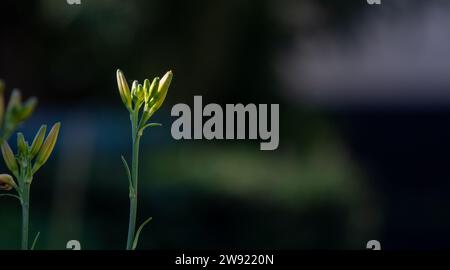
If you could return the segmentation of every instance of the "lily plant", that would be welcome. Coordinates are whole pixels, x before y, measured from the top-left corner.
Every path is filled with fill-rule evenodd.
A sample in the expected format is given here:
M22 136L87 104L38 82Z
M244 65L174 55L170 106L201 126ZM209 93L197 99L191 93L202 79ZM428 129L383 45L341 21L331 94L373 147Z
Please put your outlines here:
M136 233L136 222L137 212L138 190L139 154L140 140L146 128L156 126L162 125L158 123L149 123L150 117L160 108L164 101L168 91L173 75L169 70L160 80L158 76L151 82L146 78L142 85L137 81L133 81L131 91L122 70L117 70L116 74L119 91L122 101L129 113L131 124L132 147L131 170L125 158L121 156L126 170L129 182L129 189L130 207L128 233L126 249L131 250L136 249L138 242L140 233L143 228L151 219L151 217L143 221Z
M53 150L56 143L61 123L57 122L51 129L46 138L46 126L42 125L30 146L25 139L22 133L17 133L17 153L15 154L6 140L2 143L1 150L6 166L11 172L13 176L9 174L0 174L0 189L7 191L15 190L17 195L9 193L1 194L17 198L20 201L22 209L22 231L21 250L28 250L30 247L28 243L29 237L29 220L30 198L30 189L35 174L48 160ZM39 232L34 239L31 249L33 249L39 236Z

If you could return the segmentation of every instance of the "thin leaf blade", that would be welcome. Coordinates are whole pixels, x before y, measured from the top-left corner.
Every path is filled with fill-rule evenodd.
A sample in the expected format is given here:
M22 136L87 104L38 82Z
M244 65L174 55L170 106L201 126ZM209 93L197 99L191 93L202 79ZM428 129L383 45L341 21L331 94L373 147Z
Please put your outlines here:
M145 129L149 127L162 126L162 124L160 123L150 123L143 126L143 127L139 129L140 136L141 135L142 135Z
M36 244L39 238L40 234L40 232L38 232L34 239L33 243L31 247L31 250L34 250Z
M151 221L152 219L152 217L150 217L142 223L139 228L135 236L135 238L133 242L132 250L135 250L137 246L139 239L140 234L145 225Z
M7 193L3 194L0 194L0 197L10 197L15 198L19 200L21 203L21 198L19 196L12 194Z
M134 188L132 182L130 169L126 160L122 154L121 158L125 168L127 175L127 179L128 177L130 191L133 191L134 193Z

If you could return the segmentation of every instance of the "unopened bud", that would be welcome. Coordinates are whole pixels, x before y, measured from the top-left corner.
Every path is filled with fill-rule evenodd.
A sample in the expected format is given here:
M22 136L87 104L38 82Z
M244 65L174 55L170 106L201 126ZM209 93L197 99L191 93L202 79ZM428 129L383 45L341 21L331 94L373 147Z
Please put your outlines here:
M13 188L17 188L17 186L12 176L8 174L0 174L0 190L4 190L8 191L12 189Z
M11 93L8 105L8 108L20 107L21 103L21 99L22 97L19 89L14 89Z
M125 77L123 73L119 68L116 73L118 87L121 98L124 104L127 108L127 109L131 110L131 95L129 87Z
M149 94L148 92L149 100L145 102L149 103L149 102L151 103L157 93L157 92L159 85L160 81L159 77L155 77L151 84L149 88Z
M150 97L149 95L150 85L151 85L149 80L145 78L143 86L145 99L145 103L147 103Z
M18 151L20 155L26 155L28 151L28 146L22 133L19 132L17 135L17 141Z
M19 122L24 121L30 117L37 105L38 101L36 97L32 97L24 104L18 116L18 120Z
M136 96L139 101L143 101L145 98L145 92L143 86L140 84L138 84L136 92Z
M137 89L139 84L137 80L135 80L134 82L133 80L131 92L132 100L134 103L135 104L136 104L138 100L137 97Z
M8 141L4 141L1 147L1 151L6 165L8 168L14 175L18 175L18 165L16 159L12 150L7 142Z
M31 158L32 159L36 156L40 149L42 145L45 138L46 129L47 127L46 125L42 125L36 135L32 143L30 152Z
M43 143L41 149L40 149L33 167L32 171L33 175L42 165L44 165L50 156L53 150L56 143L60 128L61 125L59 121L52 127L47 137Z
M155 111L159 109L164 101L171 83L173 75L172 71L168 71L161 79L159 84L157 96L157 99L153 108L151 109Z

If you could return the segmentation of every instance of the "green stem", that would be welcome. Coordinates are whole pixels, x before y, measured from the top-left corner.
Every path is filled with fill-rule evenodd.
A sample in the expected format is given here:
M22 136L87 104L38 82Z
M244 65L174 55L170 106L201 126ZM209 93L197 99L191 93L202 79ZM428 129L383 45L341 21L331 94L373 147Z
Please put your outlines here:
M30 188L30 184L25 182L25 186L23 190L21 198L22 198L22 236L21 249L24 250L28 250L28 244L29 224L29 208Z
M132 128L132 161L131 176L133 188L130 191L130 211L128 232L127 245L127 250L132 250L133 240L134 242L136 224L137 210L138 186L138 172L139 152L140 136L138 128L138 112L134 112L131 116Z

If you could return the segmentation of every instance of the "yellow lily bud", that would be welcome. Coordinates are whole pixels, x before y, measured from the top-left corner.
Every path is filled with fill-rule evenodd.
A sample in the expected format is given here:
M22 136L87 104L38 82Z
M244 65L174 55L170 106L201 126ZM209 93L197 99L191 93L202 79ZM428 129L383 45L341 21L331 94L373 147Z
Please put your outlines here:
M158 93L168 92L167 91L171 83L173 76L173 75L172 71L169 71L161 78L158 89Z
M136 92L136 96L139 101L143 101L145 98L145 92L143 86L140 84L138 84Z
M10 119L14 119L18 110L21 106L21 94L19 90L18 89L14 89L11 94L10 97L6 110L6 118Z
M7 174L0 174L0 190L4 190L8 191L12 189L13 188L17 188L17 186L11 175Z
M168 91L170 85L172 80L173 75L172 71L168 71L162 78L160 81L158 89L157 98L155 104L152 109L153 111L157 111L161 106L164 101Z
M151 117L161 106L164 101L168 91L173 75L172 71L170 71L165 74L161 80L157 76L153 81L150 87L149 97L150 97L146 104L144 108L143 123L144 125Z
M148 102L154 97L157 92L159 85L160 80L159 77L155 77L151 84L149 88L148 96L148 100L146 100L146 103L150 103Z
M18 106L20 106L22 97L21 94L20 90L17 89L13 89L13 91L11 93L8 105L11 107Z
M132 100L135 104L136 104L138 100L137 98L137 94L136 91L137 93L138 84L139 84L137 80L134 80L132 84L131 94Z
M24 137L22 133L19 132L17 135L17 142L18 150L20 154L27 154L28 150L28 144L26 142Z
M36 156L40 149L42 145L45 138L46 129L47 127L46 125L42 125L36 135L32 143L30 152L31 158L32 159Z
M12 150L7 142L8 141L4 141L1 147L1 151L6 165L11 172L15 175L19 174L18 173L18 165L16 159Z
M40 149L33 167L32 172L33 174L47 161L51 154L53 150L56 143L61 124L59 122L55 124L54 124L49 133L47 137L43 143L41 149Z
M131 95L130 90L128 84L124 75L120 69L118 69L116 73L117 80L119 92L122 100L127 109L131 110L132 105L131 104Z
M145 79L143 85L144 94L145 98L145 100L146 104L149 98L148 94L150 86L150 81L147 79Z
M144 125L150 118L154 112L152 109L153 105L154 106L156 98L155 96L157 92L157 88L159 83L159 79L157 76L153 81L150 87L149 96L148 94L149 97L145 104L144 108L142 125Z
M38 101L37 98L33 97L32 97L25 103L22 109L18 118L18 121L23 121L30 117L36 107Z

